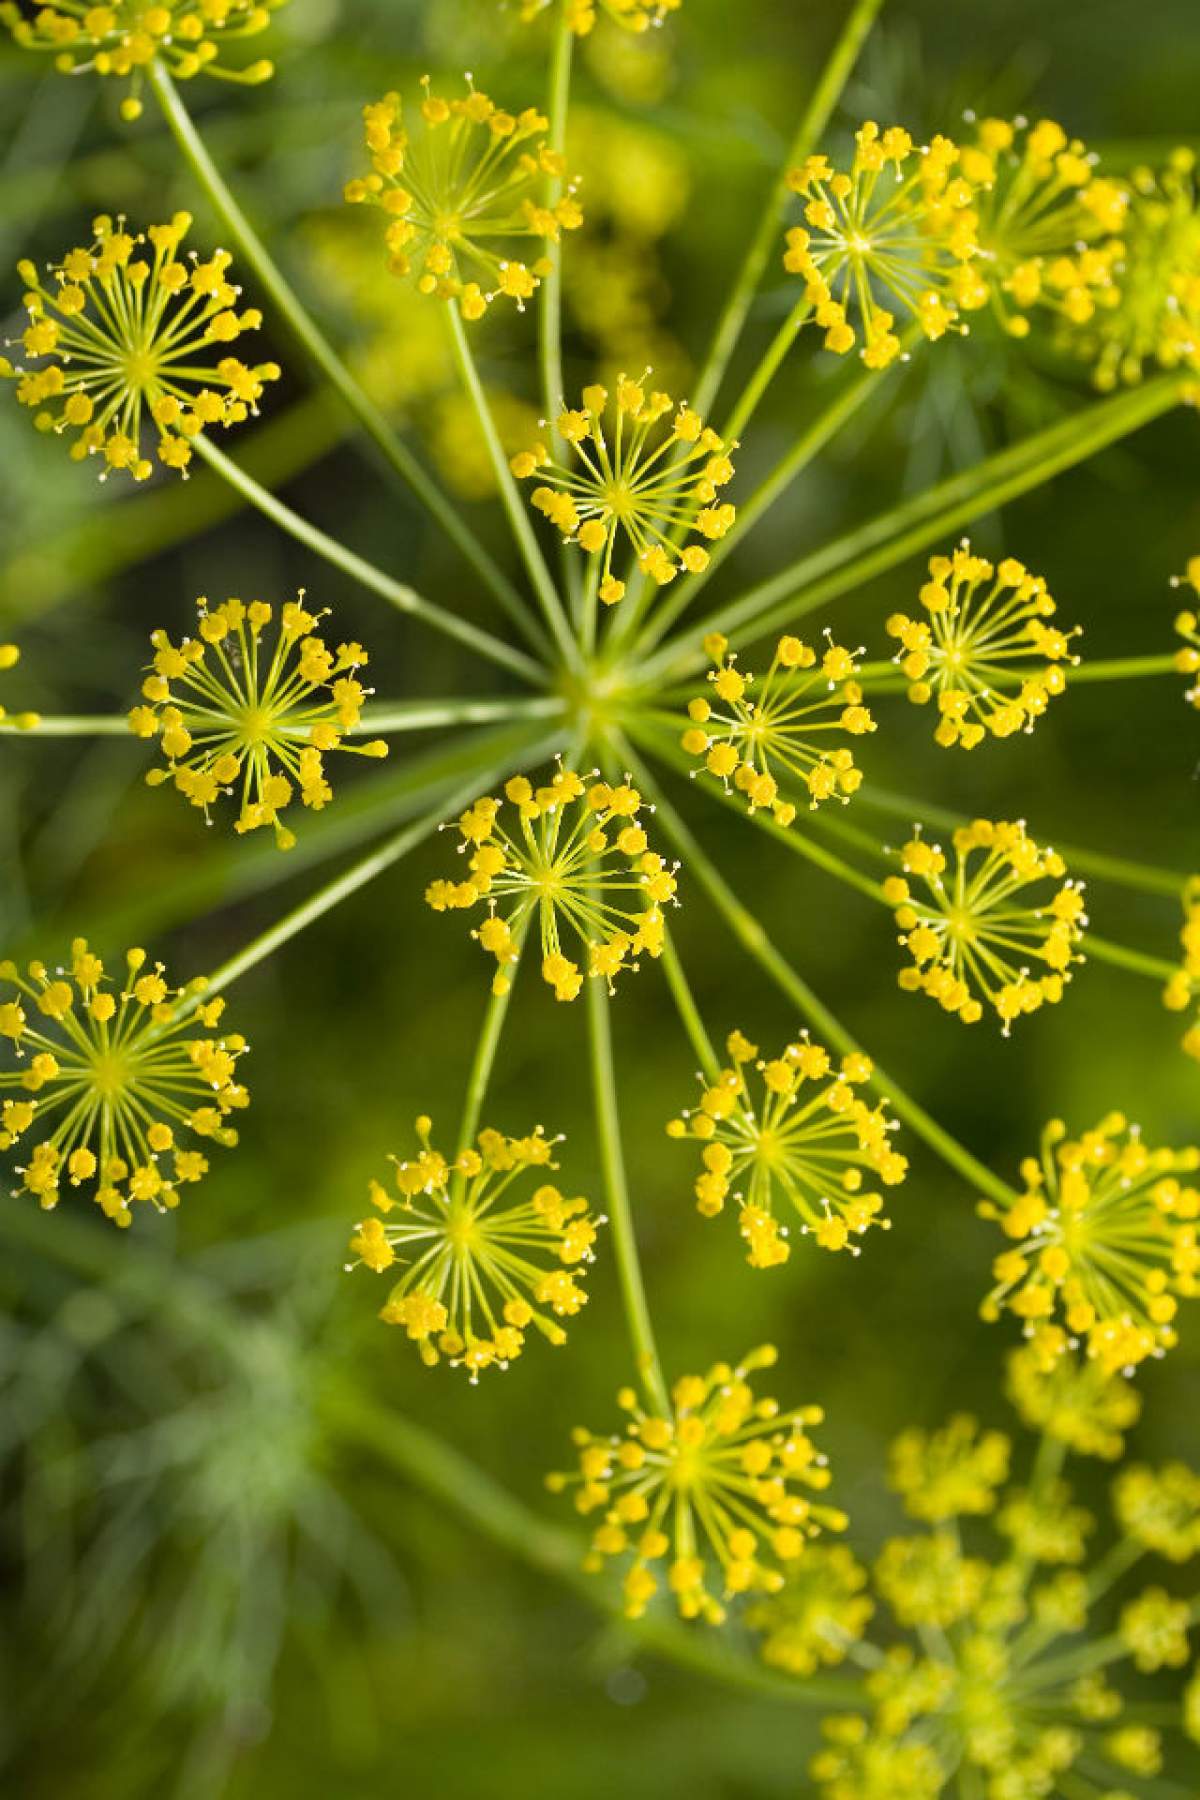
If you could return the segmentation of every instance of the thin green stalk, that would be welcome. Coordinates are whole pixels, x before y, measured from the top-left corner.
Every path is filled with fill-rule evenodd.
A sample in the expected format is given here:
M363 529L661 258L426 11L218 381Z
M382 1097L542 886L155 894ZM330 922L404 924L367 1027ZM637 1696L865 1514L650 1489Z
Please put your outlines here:
M464 389L472 402L508 519L533 586L559 649L569 667L579 668L579 650L570 631L557 588L545 560L515 482L490 411L458 304L452 301L445 307L454 354Z
M1123 438L1178 404L1184 383L1179 375L1160 375L1142 387L1092 405L859 526L719 608L646 660L639 669L639 685L655 689L702 669L706 660L699 646L704 635L714 631L758 636L780 626L791 627L799 618L884 573L909 556Z
M228 187L198 133L168 71L156 61L150 65L149 80L169 128L194 175L278 314L394 469L475 570L498 601L537 646L542 636L520 595L451 504L395 434L386 419L351 374L298 299Z
M720 1076L721 1064L704 1024L675 946L673 934L666 930L661 961L682 1024L705 1077L711 1083L715 1083Z
M554 424L564 397L562 350L562 242L548 246L549 273L542 278L539 313L539 340L543 403L552 436L555 457L560 460L564 449ZM560 7L552 51L547 112L549 121L548 148L559 155L564 153L574 39L565 5ZM561 177L549 176L546 185L546 204L552 208L562 196L563 185Z
M274 523L358 582L388 600L393 606L466 645L529 682L545 685L545 670L527 654L504 643L490 633L439 608L305 520L247 474L202 433L191 441L204 460Z
M724 425L721 435L729 442L736 441L754 414L763 396L791 347L801 327L812 311L812 302L803 294L795 302L774 336Z
M457 698L423 701L376 702L366 708L358 725L345 734L349 737L357 737L526 719L559 717L566 712L567 704L562 697L548 695L528 697Z
M661 1368L643 1282L625 1170L611 1042L610 999L602 978L585 979L589 1045L598 1135L611 1236L625 1313L631 1338L637 1372L653 1405L664 1412L669 1408L669 1394Z
M1187 879L1185 875L1078 847L1064 842L1055 835L1054 844L1073 871L1141 891L1178 899ZM904 819L910 825L918 819L929 825L949 830L969 822L966 815L876 787L865 783L855 796L855 804ZM818 823L823 825L831 823L819 818Z
M701 884L741 945L824 1039L842 1054L863 1054L861 1047L776 948L755 916L742 904L639 758L624 739L618 742L640 786L655 803L657 822L674 841L687 872ZM991 1196L1007 1208L1015 1197L1012 1189L961 1145L875 1062L872 1083L891 1103L896 1113L978 1192Z
M1115 680L1159 676L1178 672L1173 655L1166 654L1090 661L1084 660L1067 671L1069 686ZM893 661L874 661L860 664L854 679L872 694L905 692L911 683ZM1014 686L1041 666L1031 664L1027 669L1015 664L1006 670Z
M51 737L129 736L129 727L126 715L61 715L23 714L0 718L0 732Z
M1038 1663L1035 1668L1038 1688L1044 1688L1061 1683L1131 1657L1132 1651L1119 1633L1114 1633L1084 1645L1055 1659ZM1190 1603L1188 1618L1189 1626L1200 1621L1200 1598Z
M1178 973L1178 966L1166 960L1131 949L1097 936L1089 931L1084 934L1081 947L1087 956L1159 982L1167 982Z
M842 93L864 41L882 5L882 0L855 0L795 134L733 288L716 327L714 337L694 393L693 403L698 411L706 414L716 397L751 306L782 219L788 193L787 174L810 153L819 140Z
M528 915L513 935L512 943L515 959L506 966L504 987L499 991L493 986L485 1011L467 1084L457 1143L458 1150L470 1148L474 1140L508 1012L529 922Z

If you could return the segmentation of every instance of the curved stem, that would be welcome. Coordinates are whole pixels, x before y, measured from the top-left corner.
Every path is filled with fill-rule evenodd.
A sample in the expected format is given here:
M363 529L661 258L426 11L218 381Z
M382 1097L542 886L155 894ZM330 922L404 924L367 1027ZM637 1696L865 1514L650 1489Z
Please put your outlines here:
M366 587L390 602L393 606L466 645L532 683L545 686L545 670L524 652L511 647L485 630L442 610L308 522L259 484L201 433L191 443L204 460L276 525Z
M862 1048L781 954L753 914L740 901L630 746L622 740L621 749L642 788L653 797L658 821L673 840L687 870L701 884L738 941L826 1041L842 1054L863 1054ZM896 1113L979 1193L988 1194L1006 1207L1013 1202L1014 1191L945 1130L873 1060L873 1084L891 1103Z
M790 169L808 155L822 134L837 103L865 39L882 5L882 0L855 0L807 107L770 194L756 233L748 248L732 292L722 312L692 401L697 411L706 414L716 396L741 333L781 221L788 194L787 176Z
M585 978L588 1031L597 1127L615 1261L638 1374L653 1405L665 1413L669 1408L669 1394L662 1372L647 1303L631 1209L623 1154L611 1042L610 999L601 977Z
M560 651L569 667L579 668L579 650L571 634L555 582L546 563L510 469L483 388L458 303L451 301L445 307L455 359L466 393L471 400L510 526L545 616Z
M478 574L497 600L537 647L542 635L517 591L454 508L393 431L382 413L365 393L304 308L239 205L205 147L168 71L157 60L149 66L149 80L171 133L214 210L275 309L386 459Z

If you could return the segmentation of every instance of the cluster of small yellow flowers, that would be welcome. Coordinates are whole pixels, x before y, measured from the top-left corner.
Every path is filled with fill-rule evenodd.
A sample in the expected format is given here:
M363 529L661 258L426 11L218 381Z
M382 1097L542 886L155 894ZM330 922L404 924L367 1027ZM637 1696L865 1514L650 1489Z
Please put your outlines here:
M940 1430L930 1433L913 1428L894 1440L890 1452L890 1485L903 1496L906 1509L912 1517L931 1523L942 1523L951 1518L991 1512L995 1503L995 1491L1008 1480L1011 1442L1002 1432L981 1431L976 1420L967 1415L958 1415Z
M598 6L601 14L625 30L639 34L663 24L667 16L681 8L683 0L561 0L568 28L581 37L589 35L596 25ZM527 24L554 4L554 0L521 0L520 20Z
M1197 207L1194 151L1179 148L1160 175L1141 167L1130 176L1130 197L1120 236L1099 247L1093 256L1108 258L1113 286L1096 296L1100 302L1090 320L1078 329L1063 331L1063 345L1092 364L1094 384L1104 390L1140 380L1147 365L1200 371L1200 211Z
M27 356L41 366L29 370L0 358L0 374L17 380L17 401L34 410L38 430L77 433L69 451L75 461L99 454L103 462L102 480L113 468L145 481L154 470L142 433L151 422L157 432L157 455L161 464L185 474L193 454L189 441L210 425L235 425L257 410L264 385L281 374L275 362L253 366L215 351L262 324L259 310L235 311L241 290L228 280L230 254L219 249L206 261L178 254L193 220L181 211L169 222L135 235L105 214L94 219L92 246L74 248L52 269L53 286L44 285L32 261L19 263L30 322L20 341Z
M1107 1374L1129 1368L1174 1345L1177 1299L1200 1293L1200 1190L1178 1179L1200 1169L1200 1150L1149 1149L1121 1113L1113 1113L1075 1141L1062 1121L1054 1120L1044 1130L1040 1157L1027 1157L1020 1166L1024 1188L1006 1206L988 1199L978 1203L980 1216L996 1221L1015 1246L998 1257L993 1270L996 1284L984 1303L983 1316L994 1321L1005 1308L1020 1319L1043 1367L1048 1367L1080 1338Z
M510 1138L488 1127L451 1162L431 1145L431 1120L423 1115L415 1122L421 1149L413 1160L393 1160L396 1197L374 1180L369 1194L378 1211L357 1224L350 1247L360 1265L382 1274L396 1265L404 1268L379 1315L385 1322L402 1327L430 1368L444 1356L475 1380L485 1367L505 1368L522 1350L531 1325L556 1346L566 1342L561 1319L575 1316L586 1302L582 1265L592 1262L598 1221L583 1198L567 1199L556 1185L541 1182L527 1198L515 1198L508 1192L529 1170L554 1169L553 1144L538 1127L524 1138Z
M330 649L316 630L325 614L305 611L303 589L297 601L283 605L272 645L262 640L274 612L269 603L232 598L211 609L203 596L198 601L198 635L174 645L162 629L151 633L155 654L141 689L145 702L129 714L130 730L143 739L157 739L169 767L150 771L146 779L153 786L172 780L177 790L206 815L221 797L239 793L240 812L234 828L239 834L270 824L280 849L292 848L296 837L279 818L298 792L304 806L319 811L332 799L323 759L331 751L349 751L374 758L387 756L387 745L380 740L352 746L343 739L358 726L367 691L355 677L368 655L356 642Z
M260 34L286 0L101 0L54 0L54 4L41 6L27 19L16 3L0 4L0 19L21 47L53 53L57 69L66 73L89 71L130 81L130 91L119 107L124 120L138 119L142 111L141 91L147 68L158 61L177 79L190 79L205 71L240 84L257 85L271 78L273 63L263 58L238 69L219 60L227 43Z
M1180 612L1175 619L1175 630L1185 643L1185 647L1176 652L1175 667L1181 673L1192 675L1200 674L1200 622L1195 611L1189 608ZM1186 584L1200 595L1200 556L1190 558L1184 575L1172 577L1171 586L1176 587ZM1200 680L1186 692L1186 698L1193 707L1200 708Z
M971 184L954 171L958 146L942 136L919 149L905 129L865 123L856 134L857 149L850 173L833 172L825 155L814 155L787 176L791 189L805 200L804 225L788 230L784 267L804 279L815 322L824 332L825 347L843 355L861 341L861 358L869 368L885 368L901 354L901 340L894 330L897 311L912 317L928 339L940 339L958 318L955 294L962 282L964 265L974 256L976 217Z
M844 1545L809 1545L797 1565L788 1568L785 1584L779 1592L762 1598L746 1609L745 1623L762 1636L760 1655L766 1664L794 1677L811 1676L820 1666L838 1666L862 1638L876 1607L866 1592L868 1574Z
M898 1128L882 1103L871 1107L853 1091L871 1078L872 1064L861 1054L846 1056L837 1069L827 1050L802 1035L773 1060L759 1058L757 1047L735 1030L726 1041L730 1063L711 1085L703 1082L699 1108L685 1112L667 1126L669 1136L701 1142L703 1169L694 1186L698 1212L710 1219L722 1211L731 1188L739 1209L739 1225L751 1267L768 1269L789 1258L788 1228L776 1215L782 1199L799 1215L801 1231L826 1250L859 1252L854 1240L873 1225L888 1229L880 1193L863 1191L866 1172L888 1185L900 1184L907 1171L907 1159L893 1148L890 1135ZM751 1062L762 1080L763 1099L757 1108L745 1072Z
M1200 1476L1185 1465L1176 1462L1156 1469L1134 1464L1122 1470L1113 1481L1113 1511L1128 1540L1174 1563L1183 1563L1200 1553Z
M628 780L615 786L560 766L548 784L536 787L523 775L506 783L505 796L518 818L512 831L503 823L502 801L488 796L477 801L459 818L460 852L469 854L469 878L460 882L437 880L426 889L426 901L434 911L469 909L486 900L490 915L473 934L498 965L492 991L506 992L528 923L536 911L540 931L543 977L561 1002L577 998L585 976L605 979L611 988L617 973L637 966L638 955L660 956L664 942L663 906L675 900L675 870L649 848L641 817L643 798ZM583 966L564 953L562 927L585 947Z
M625 1435L600 1436L581 1428L574 1433L579 1471L546 1478L552 1492L574 1487L576 1508L583 1516L603 1509L604 1520L594 1533L586 1567L597 1572L608 1558L633 1557L624 1580L625 1615L640 1618L661 1585L655 1566L666 1563L666 1580L681 1616L718 1625L727 1616L723 1600L749 1593L776 1593L784 1587L787 1566L802 1558L807 1542L825 1530L844 1530L846 1515L809 1496L825 1492L832 1478L808 1431L824 1417L818 1406L784 1412L773 1398L756 1398L748 1377L776 1363L776 1351L767 1345L748 1354L736 1367L717 1362L705 1375L685 1375L675 1384L667 1410L647 1412L630 1387L618 1393L618 1405L630 1416Z
M1115 1461L1124 1453L1124 1432L1138 1421L1141 1411L1141 1397L1126 1375L1110 1373L1099 1363L1066 1349L1048 1365L1038 1345L1028 1344L1011 1353L1008 1361L1007 1396L1023 1423L1079 1454Z
M1001 739L1021 730L1028 731L1066 684L1065 665L1078 663L1069 646L1079 630L1066 631L1047 623L1056 610L1044 580L1010 557L997 566L972 552L966 540L949 554L929 559L929 580L918 593L929 622L897 613L888 618L887 631L901 643L895 660L910 682L909 699L922 706L936 697L939 720L933 736L944 747L976 748L988 732Z
M584 388L579 409L564 408L554 424L578 461L567 467L554 462L542 441L512 458L510 467L518 479L540 478L530 497L533 504L563 535L596 559L592 572L600 601L611 606L625 596L626 582L613 573L613 557L622 538L628 543L639 569L661 587L681 572L699 573L709 565L709 555L700 543L677 544L691 530L710 542L724 537L735 521L736 508L716 495L733 478L732 449L685 402L677 407L668 393L645 389L651 370L638 381L621 374L613 394L599 383Z
M830 641L822 653L792 635L781 638L756 700L748 696L757 678L736 668L726 637L713 633L704 639L704 650L715 666L708 674L714 698L698 697L688 704L691 727L682 735L682 747L691 755L703 758L703 770L744 795L749 812L768 808L779 825L790 826L796 817L796 804L780 795L780 774L785 772L807 791L810 809L833 797L846 802L861 784L862 776L848 747L825 748L825 733L861 736L877 728L855 678L857 653Z
M920 879L928 897L914 895L907 878L889 876L882 885L883 898L894 907L901 942L914 960L898 977L902 989L927 995L966 1023L977 1022L986 1003L999 1015L1006 1036L1015 1018L1061 999L1073 962L1084 960L1076 948L1086 923L1081 885L1067 879L1047 903L1036 907L1017 898L1027 886L1065 876L1065 864L1056 851L1040 849L1020 822L978 820L953 832L955 866L952 878L946 880L947 858L941 847L916 836L900 852L905 876ZM1029 962L1044 964L1050 973L1032 974Z
M9 1150L30 1132L36 1137L28 1163L18 1169L22 1190L50 1210L58 1204L64 1179L73 1187L94 1184L93 1197L109 1220L128 1227L135 1202L149 1202L160 1211L177 1206L181 1186L199 1181L209 1167L203 1152L179 1144L180 1131L226 1146L237 1143L237 1133L224 1121L249 1102L246 1090L236 1079L236 1063L247 1047L241 1035L187 1035L197 1026L216 1032L225 1002L203 999L203 978L177 990L168 986L161 963L148 968L145 950L128 951L125 990L113 992L101 960L81 937L73 941L70 966L52 971L36 961L24 976L13 962L0 962L0 1036L20 1066L1 1071L0 1150Z
M17 713L9 713L0 703L0 728L20 730L30 730L35 728L39 722L39 716L36 712L24 711ZM20 660L20 650L16 644L0 643L0 674L14 668Z
M362 109L373 173L346 183L345 200L379 206L388 218L385 239L392 274L413 279L420 293L457 301L464 319L480 319L497 295L512 299L522 308L550 266L542 252L531 265L502 253L516 243L552 244L582 223L582 213L560 153L547 145L548 120L533 107L514 116L468 84L466 96L447 100L433 93L427 76L413 135L404 121L402 98L395 91ZM551 207L543 203L542 192L547 176L566 183L566 192Z
M1163 1003L1171 1011L1184 1011L1200 991L1200 877L1192 877L1185 885L1182 896L1184 919L1179 938L1183 953L1182 962L1166 984L1163 993ZM1181 1047L1189 1055L1200 1060L1200 1021L1193 1021L1181 1038Z
M1120 231L1129 203L1124 185L1095 174L1096 159L1078 139L1070 139L1059 123L1044 119L1029 127L1025 121L985 118L977 123L974 141L960 149L959 169L972 186L977 217L975 258L962 269L954 296L965 312L990 306L1011 336L1026 337L1030 331L1029 311L1036 306L1048 308L1072 325L1089 322L1098 305L1113 304L1112 257L1091 247L1097 238Z
M1191 1610L1188 1601L1170 1596L1162 1587L1152 1587L1125 1606L1121 1613L1118 1625L1119 1637L1132 1656L1136 1668L1143 1673L1153 1673L1164 1668L1181 1668L1188 1663L1190 1650L1188 1632L1191 1621Z

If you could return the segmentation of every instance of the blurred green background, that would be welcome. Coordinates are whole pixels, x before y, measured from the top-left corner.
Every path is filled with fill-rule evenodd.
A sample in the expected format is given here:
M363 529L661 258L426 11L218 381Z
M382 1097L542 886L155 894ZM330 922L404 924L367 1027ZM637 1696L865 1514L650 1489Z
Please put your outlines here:
M7 1632L2 1653L4 1791L21 1797L497 1795L758 1800L803 1793L814 1716L673 1670L322 1424L321 1393L333 1370L449 1438L534 1507L576 1421L602 1425L629 1367L611 1260L602 1254L567 1349L531 1353L478 1387L421 1365L376 1319L373 1278L341 1274L346 1234L389 1150L405 1153L415 1113L453 1120L487 990L484 961L459 922L427 913L421 889L445 865L446 841L429 845L237 984L229 1015L252 1041L243 1142L178 1214L118 1236L85 1216L44 1218L5 1200L0 1275ZM662 1129L694 1091L693 1063L657 969L623 984L615 1017L626 1139L653 1311L673 1373L772 1339L782 1349L776 1392L827 1406L825 1438L862 1555L896 1522L881 1470L889 1436L962 1407L1003 1424L1002 1365L1013 1334L976 1319L994 1245L960 1182L911 1141L912 1175L859 1260L798 1254L778 1273L746 1268L730 1220L704 1225L691 1206L692 1159ZM687 0L680 18L644 42L599 29L579 55L573 146L594 231L568 250L568 381L650 359L682 392L843 10L825 0ZM195 82L184 91L213 150L313 309L503 556L507 541L434 324L379 274L372 223L339 208L340 183L359 166L359 106L388 87L466 68L505 105L541 99L547 36L491 0L291 0L271 33L277 80L250 94ZM301 583L367 646L380 698L493 691L495 674L406 623L231 502L208 473L134 494L101 488L0 395L0 633L24 649L0 699L49 711L114 711L131 703L151 627L185 630L196 594L286 596ZM824 1000L974 1152L1010 1174L1051 1113L1083 1128L1117 1105L1163 1142L1195 1139L1200 1081L1152 984L1095 964L1008 1041L899 995L887 917L672 782L705 841ZM292 856L204 828L198 814L143 785L144 751L133 741L51 742L0 738L0 942L56 956L82 927L109 953L145 939L184 974L215 965L389 824L423 743L398 739L384 771L356 770ZM1193 0L1067 4L891 0L847 91L833 140L867 117L953 133L964 109L1055 115L1123 168L1200 137L1200 23ZM870 780L950 808L1029 821L1033 833L1180 870L1196 868L1200 735L1176 679L1072 688L1036 732L962 758L934 748L928 715L889 699L861 757ZM981 549L1012 551L1043 575L1092 657L1170 649L1173 573L1200 549L1195 416L1178 414L973 528ZM741 584L1079 400L1080 377L980 333L925 353L769 516L722 578ZM186 205L212 240L204 208L153 110L128 129L102 83L61 78L7 46L0 53L0 255L58 256L102 209L145 223ZM229 448L298 507L432 598L486 620L488 607L420 513L402 503L267 319L286 379ZM596 1191L582 1015L522 982L486 1117L506 1130L563 1130L563 1185ZM685 875L676 937L711 1030L781 1044L799 1021L741 956ZM1181 1348L1145 1373L1137 1455L1200 1457L1200 1333L1185 1319ZM738 464L746 492L820 401L831 368L805 353L782 371ZM530 327L495 318L480 333L486 377L517 434L536 412ZM1172 956L1176 908L1095 883L1089 897L1097 931ZM886 655L883 618L913 599L916 561L831 612L839 637ZM746 338L747 360L791 301L773 267ZM0 311L18 328L16 273L0 283Z

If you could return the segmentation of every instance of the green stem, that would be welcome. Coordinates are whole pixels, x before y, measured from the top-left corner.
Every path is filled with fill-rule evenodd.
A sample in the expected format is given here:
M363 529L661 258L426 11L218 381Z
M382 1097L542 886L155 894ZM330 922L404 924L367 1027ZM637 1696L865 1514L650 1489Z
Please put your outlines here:
M1178 966L1166 960L1133 950L1099 937L1089 931L1084 934L1081 947L1087 956L1159 982L1166 982L1178 973Z
M1156 676L1177 673L1174 656L1169 654L1090 661L1085 660L1066 670L1069 685ZM892 661L874 661L860 664L854 679L872 693L905 692L911 683ZM1027 668L1014 664L1006 671L1014 688L1043 665L1032 664Z
M706 1078L711 1083L716 1083L721 1071L721 1064L704 1024L675 946L673 934L668 931L664 933L664 944L661 961L682 1024Z
M454 726L562 716L568 704L560 697L548 695L516 698L457 698L373 703L366 708L359 723L345 734L350 737L390 734Z
M1052 1661L1038 1662L1030 1672L1028 1679L1036 1678L1037 1688L1043 1688L1062 1683L1132 1656L1132 1651L1117 1632L1091 1642ZM1200 1622L1200 1598L1191 1602L1188 1618L1189 1625Z
M1121 439L1178 404L1184 383L1177 374L1159 376L1138 389L1092 405L863 524L714 611L689 631L687 638L666 643L639 671L640 685L656 689L705 667L699 640L708 632L763 634L782 625L790 628L799 618L890 570L904 559Z
M390 602L393 606L466 645L530 682L545 685L545 670L527 654L508 645L485 630L442 610L308 522L259 484L201 433L191 443L204 460L275 524L355 580Z
M702 373L696 385L693 403L698 412L707 413L716 397L750 309L782 218L789 191L787 177L790 168L803 161L819 140L845 86L862 45L882 5L882 0L855 0L806 109L769 196L767 204L732 291L720 316Z
M669 1394L661 1368L648 1307L637 1246L623 1154L611 1041L610 998L601 977L585 979L588 1031L597 1127L615 1261L638 1374L653 1405L665 1414L669 1408Z
M561 460L563 447L554 423L564 399L562 351L562 263L563 247L561 241L547 247L551 270L542 279L539 318L539 339L543 405L552 436L555 460ZM574 38L566 8L562 5L555 33L551 62L547 113L549 118L548 149L559 155L564 154ZM560 176L547 177L546 205L552 208L562 196L563 184Z
M198 133L169 73L159 62L150 64L149 79L167 124L194 175L278 314L394 469L475 570L498 601L537 647L542 635L520 595L429 476L393 432L386 419L351 374L298 299L228 187Z
M653 798L658 822L673 840L687 871L701 884L738 941L822 1037L842 1054L864 1054L861 1047L780 953L756 918L739 900L643 764L623 739L619 746L642 789ZM1008 1208L1015 1192L957 1141L911 1097L873 1060L873 1084L891 1103L896 1113L979 1193L987 1194Z
M512 945L516 960L506 966L506 980L502 991L491 990L468 1079L458 1136L457 1149L462 1150L470 1148L475 1137L509 1007L529 922L528 914L513 936ZM462 1186L462 1177L457 1177L458 1184Z
M59 715L23 714L0 718L0 732L6 732L53 737L104 736L129 736L129 725L125 715Z
M748 423L791 347L801 327L812 311L812 304L803 293L795 302L769 345L726 422L721 434L727 442L735 441Z
M533 586L560 651L569 667L580 667L579 651L569 628L556 585L547 566L514 479L487 401L458 304L452 300L445 308L456 362L465 391L472 402L506 513Z

